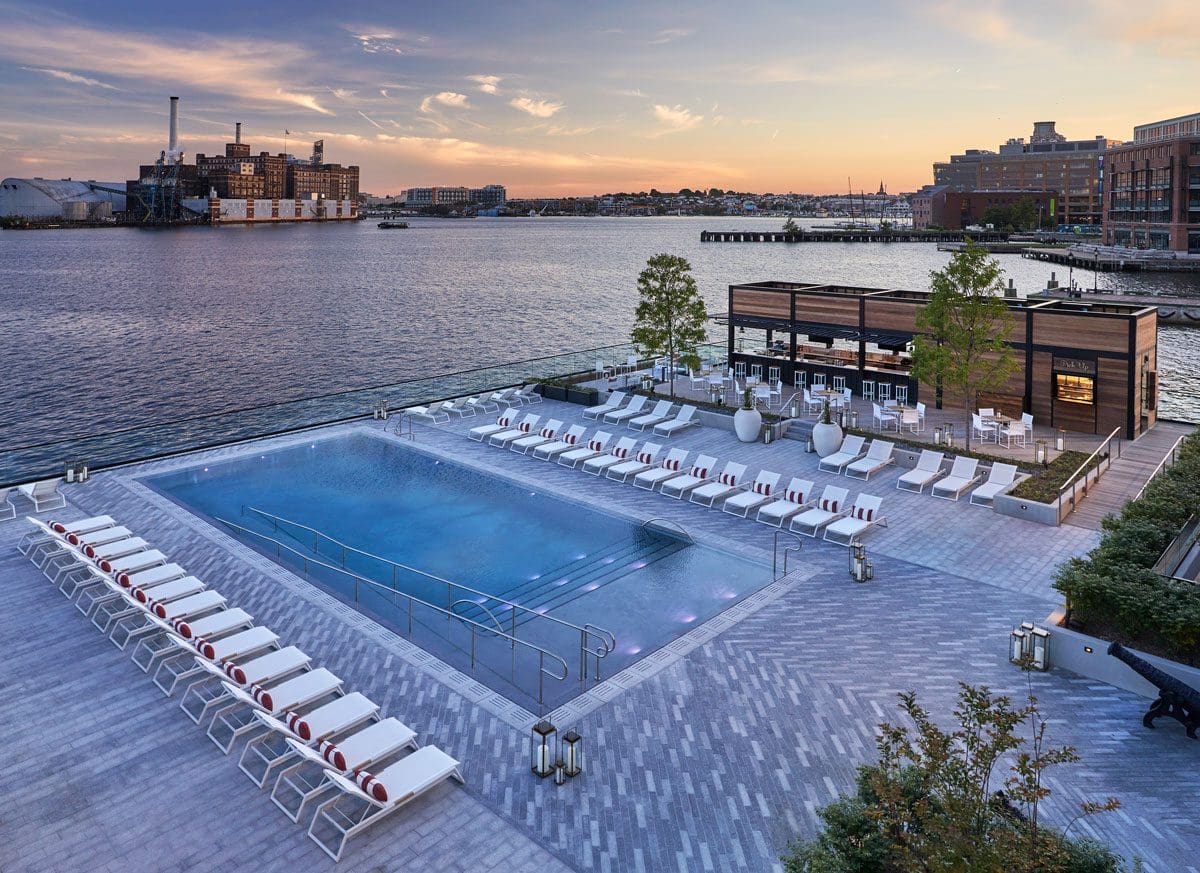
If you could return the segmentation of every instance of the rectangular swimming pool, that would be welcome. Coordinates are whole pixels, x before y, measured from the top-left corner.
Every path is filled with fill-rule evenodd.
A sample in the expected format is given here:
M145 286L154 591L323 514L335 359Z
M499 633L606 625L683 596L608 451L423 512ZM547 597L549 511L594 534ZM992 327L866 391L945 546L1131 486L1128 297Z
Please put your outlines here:
M303 569L310 580L521 705L538 702L537 647L563 658L570 676L565 681L541 681L543 702L550 707L571 698L594 679L596 659L588 658L589 683L581 683L580 625L610 630L616 648L601 661L601 678L607 678L770 582L770 568L699 545L662 529L651 528L448 461L363 431L152 477L146 483L290 568ZM604 635L599 631L584 638L588 648L602 648ZM518 645L489 629L500 630L532 645ZM421 606L420 600L454 615Z

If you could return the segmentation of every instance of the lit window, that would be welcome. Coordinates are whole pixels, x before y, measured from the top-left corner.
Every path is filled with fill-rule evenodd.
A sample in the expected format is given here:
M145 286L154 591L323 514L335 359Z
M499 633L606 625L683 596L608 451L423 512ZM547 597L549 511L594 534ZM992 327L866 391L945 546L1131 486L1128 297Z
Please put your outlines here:
M1055 374L1055 398L1062 402L1094 405L1094 389L1095 381L1093 377L1062 374Z

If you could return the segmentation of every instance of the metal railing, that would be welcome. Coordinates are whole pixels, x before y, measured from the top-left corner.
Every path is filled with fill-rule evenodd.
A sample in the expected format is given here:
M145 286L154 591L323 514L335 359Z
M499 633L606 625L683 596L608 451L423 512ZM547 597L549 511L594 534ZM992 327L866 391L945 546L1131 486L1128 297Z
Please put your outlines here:
M312 551L320 555L322 540L340 550L340 568L349 571L346 562L348 555L355 555L380 564L390 569L392 590L398 590L400 573L411 574L445 587L447 611L455 615L454 605L465 601L481 608L495 619L485 604L489 601L507 608L510 612L508 636L516 640L518 616L532 620L551 623L579 633L580 675L581 684L589 678L589 655L595 659L594 679L600 679L600 662L616 649L615 635L606 629L589 624L579 625L529 608L515 602L366 551L349 545L310 526L244 504L241 510L243 515L248 511L270 521L274 532L287 535L296 540L301 540L288 530L288 526L302 530L312 536ZM465 593L474 597L460 597ZM484 598L483 602L474 598Z
M1166 454L1143 484L1132 500L1138 500L1157 476L1170 467L1178 460L1179 454L1179 449L1186 436L1180 436L1172 445Z
M384 593L392 599L401 598L408 604L407 636L413 638L414 604L446 616L447 622L456 621L470 629L470 667L473 673L477 665L476 648L477 634L508 640L514 651L520 646L536 655L538 662L538 687L536 699L539 707L543 707L545 695L544 683L546 676L558 681L565 681L569 675L568 665L561 656L525 640L519 639L497 628L491 627L424 600L409 593L395 589L341 567L318 560L267 535L218 517L218 521L232 529L265 541L274 546L277 557L281 559L285 551L300 560L306 579L312 567L320 567L351 579L354 584L354 603L360 606L362 586ZM515 678L515 657L513 663L513 676L508 680L519 690L529 693ZM547 669L547 660L562 667L558 672Z
M773 580L776 580L788 574L788 563L789 555L793 553L799 554L804 542L793 532L776 529L774 533L773 554ZM787 545L783 550L782 574L779 570L780 536L786 536L795 540L796 546Z
M1113 445L1115 439L1117 457L1120 458L1120 441L1117 437L1122 428L1118 426L1080 465L1059 489L1060 508L1062 499L1070 492L1068 507L1061 517L1068 515L1077 506L1080 490L1086 498L1089 486L1088 480L1094 460L1097 483L1103 473L1112 465Z
M664 528L668 530L682 534L686 538L688 542L694 544L695 541L691 534L681 525L669 519L661 517L653 517L643 522L640 526L644 531L650 531L652 525Z

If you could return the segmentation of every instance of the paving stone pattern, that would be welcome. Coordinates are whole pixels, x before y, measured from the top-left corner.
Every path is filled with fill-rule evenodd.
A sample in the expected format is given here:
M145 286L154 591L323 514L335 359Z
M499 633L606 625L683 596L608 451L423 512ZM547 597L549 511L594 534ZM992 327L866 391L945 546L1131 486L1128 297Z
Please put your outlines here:
M587 774L560 789L529 775L526 726L486 694L472 696L439 665L330 599L195 519L187 520L134 480L150 471L236 454L244 447L107 473L69 491L76 513L111 513L339 676L464 763L467 785L447 784L351 842L339 869L614 871L772 870L789 838L816 832L816 809L852 785L855 765L873 757L876 723L895 716L896 691L915 687L935 714L947 712L959 681L984 682L1007 693L1022 694L1025 680L1004 658L1007 631L1015 621L1043 616L1052 604L1049 580L1054 562L1095 542L1092 531L1043 528L982 509L898 493L891 472L865 489L883 496L893 526L868 540L877 580L858 586L846 579L844 548L806 541L800 568L734 624L724 620L691 650L642 677L626 670L585 706L564 709L585 738ZM168 700L14 550L24 522L0 523L0 689L9 755L0 776L0 870L333 869L334 865ZM1147 701L1111 687L1055 670L1032 681L1051 718L1053 739L1077 745L1084 762L1052 776L1048 820L1065 823L1080 800L1117 794L1125 808L1075 826L1144 861L1150 873L1198 873L1200 785L1193 777L1200 748L1172 724L1147 732L1139 723ZM417 427L417 445L634 518L665 517L683 523L697 538L770 562L771 531L759 525L476 444L457 434L471 421L445 429ZM729 433L689 433L691 445L791 474L817 463L796 444L740 447ZM576 412L548 401L538 411Z

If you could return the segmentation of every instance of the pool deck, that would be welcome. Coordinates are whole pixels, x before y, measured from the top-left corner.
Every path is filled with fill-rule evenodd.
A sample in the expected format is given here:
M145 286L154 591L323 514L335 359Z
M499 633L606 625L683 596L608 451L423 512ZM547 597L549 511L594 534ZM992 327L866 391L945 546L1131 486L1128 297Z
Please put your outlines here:
M844 548L807 540L792 574L556 712L555 723L584 735L586 774L559 789L527 772L529 712L502 700L151 491L137 477L289 443L291 436L109 471L67 491L72 506L42 518L109 513L344 679L347 688L361 691L462 762L467 785L445 784L355 839L336 867L204 735L15 551L27 525L21 520L0 523L0 640L6 641L2 681L8 764L0 772L0 870L361 870L649 871L772 870L790 837L815 833L818 808L852 786L856 764L873 759L876 723L897 717L896 692L912 688L938 717L947 712L961 680L1020 696L1027 680L1005 660L1007 632L1017 621L1042 619L1057 602L1049 583L1055 564L1096 544L1097 532L1072 525L1050 529L974 507L896 491L894 467L864 483L840 479L848 488L882 496L890 525L866 539L877 577L867 586L849 582ZM1124 808L1074 825L1073 833L1091 833L1155 873L1198 873L1200 785L1193 777L1198 747L1172 722L1148 732L1139 723L1147 702L1136 695L1059 670L1030 677L1051 722L1052 741L1076 745L1083 762L1051 772L1047 820L1063 824L1079 801L1116 795ZM439 427L416 425L414 447L639 520L661 516L684 526L697 540L770 562L771 528L466 440L462 432L484 420L479 416ZM743 445L725 431L700 427L668 442L777 472L831 482L797 441ZM546 400L528 411L574 422L581 408ZM326 428L301 439L361 428L384 429L381 422Z

